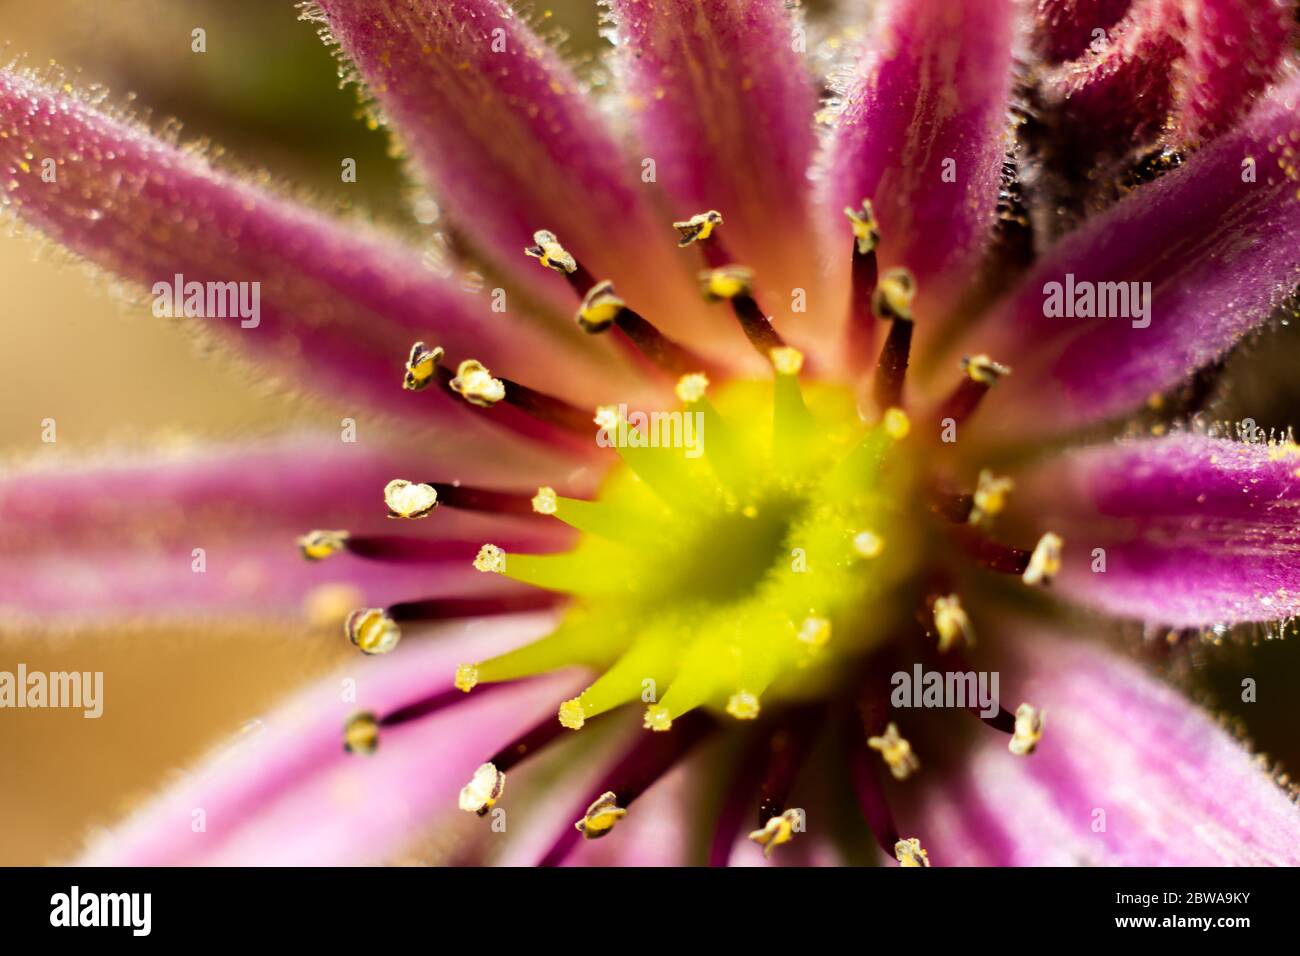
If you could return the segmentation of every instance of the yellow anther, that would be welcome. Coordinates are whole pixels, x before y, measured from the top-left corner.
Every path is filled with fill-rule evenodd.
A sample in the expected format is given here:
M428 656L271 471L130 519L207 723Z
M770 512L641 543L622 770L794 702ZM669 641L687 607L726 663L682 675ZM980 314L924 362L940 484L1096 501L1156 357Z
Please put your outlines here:
M625 301L615 294L612 281L604 280L592 286L584 296L575 317L578 324L584 331L593 334L605 331L612 325L626 306Z
M617 429L621 420L621 415L617 406L605 405L597 407L593 420L596 425L600 428L610 430Z
M415 483L402 479L396 479L389 482L384 488L384 501L388 508L390 518L417 519L427 516L438 505L438 496L435 488L429 484Z
M962 358L962 367L965 372L973 381L989 386L996 384L1000 379L1012 373L1010 368L995 361L985 354Z
M916 282L909 270L902 268L893 268L882 275L873 294L873 311L878 318L912 320L912 305L916 292Z
M957 595L951 595L936 597L933 603L933 618L939 637L939 652L946 652L959 641L969 647L974 645L974 634L972 624Z
M779 815L769 818L763 827L748 834L748 839L762 846L765 858L769 858L777 847L791 841L795 832L801 832L803 823L803 813L797 809L790 809Z
M554 270L568 274L577 271L577 263L573 256L560 244L555 234L547 230L540 230L533 233L534 245L526 248L525 253L531 257L538 259L541 265Z
M910 432L910 419L902 409L897 407L891 407L884 413L883 423L887 433L896 441L902 441Z
M486 762L477 768L469 783L460 791L458 803L460 809L482 816L486 814L500 798L503 792L506 778L504 773L500 772L492 762Z
M433 381L438 366L445 353L442 347L427 348L424 342L416 342L412 348L406 364L403 385L404 389L415 391L421 390Z
M769 357L777 374L786 375L798 375L802 368L804 360L804 354L797 349L787 346L781 346L770 349Z
M920 763L909 742L901 736L895 723L890 722L882 735L869 737L867 743L870 748L880 752L895 779L904 780L921 767Z
M663 732L670 730L673 722L667 707L660 705L651 705L646 708L643 720L643 727L648 730Z
M853 539L853 548L862 558L873 559L883 553L885 543L882 537L872 531L863 531L856 534Z
M868 254L877 248L880 240L879 226L874 214L874 210L871 200L864 199L859 209L845 207L844 214L848 217L856 243L857 252L861 255Z
M1011 479L994 475L991 471L985 469L980 472L977 481L977 485L973 495L973 505L967 521L973 525L984 523L1004 510L1009 493L1014 489L1014 483Z
M675 393L679 400L685 403L690 404L698 401L704 397L710 383L706 375L702 373L688 373L680 378L675 387Z
M1028 564L1022 575L1022 581L1026 584L1032 586L1043 584L1050 584L1052 580L1060 571L1062 562L1061 557L1064 540L1057 534L1049 532L1041 536L1032 553Z
M917 838L900 839L894 846L895 856L901 867L931 867L928 855Z
M760 701L758 696L750 691L742 690L730 696L726 706L726 712L735 719L742 720L749 720L756 719L760 712Z
M730 300L742 295L748 295L752 291L754 274L748 267L737 265L729 265L724 267L704 271L699 274L702 292L707 300L712 301Z
M572 698L561 703L558 710L558 719L562 726L571 730L580 730L585 724L586 717L583 705L578 698Z
M617 806L617 795L611 791L606 791L589 806L583 818L575 823L575 828L587 839L597 839L605 836L611 831L615 824L627 814L626 810Z
M370 755L376 751L379 739L379 728L377 720L373 714L368 712L364 712L353 715L346 723L344 730L344 750L349 753Z
M480 549L474 560L473 565L476 570L485 573L504 573L506 569L507 556L504 550L494 544L484 544Z
M396 647L401 638L401 630L384 609L376 608L354 610L348 617L345 623L345 631L350 641L364 653L370 655L388 654Z
M818 616L809 616L802 621L797 636L800 641L815 650L822 648L831 640L832 626L828 619Z
M479 682L479 668L473 664L462 664L457 667L454 676L454 686L465 693L469 693Z
M1032 754L1042 737L1045 715L1027 703L1023 703L1017 708L1013 734L1008 746L1011 753L1020 756Z
M723 219L720 213L714 209L693 216L687 221L674 222L673 227L681 234L678 241L679 247L686 247L697 241L709 239L715 227L723 223Z
M317 561L327 558L343 549L349 536L347 531L339 530L334 531L322 530L314 530L299 538L297 542L303 557L308 560Z
M555 515L558 509L558 497L556 491L547 485L538 488L537 492L531 500L532 509L536 513L544 515Z
M459 364L456 375L449 383L450 387L470 403L480 407L491 407L505 398L505 387L502 381L493 377L488 369L477 360L467 359Z

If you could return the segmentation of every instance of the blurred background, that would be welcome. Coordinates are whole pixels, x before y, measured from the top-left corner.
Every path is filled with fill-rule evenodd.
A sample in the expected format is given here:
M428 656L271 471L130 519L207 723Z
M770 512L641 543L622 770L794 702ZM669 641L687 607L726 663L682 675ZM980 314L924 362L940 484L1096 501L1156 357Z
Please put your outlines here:
M400 167L388 154L385 136L360 123L355 92L339 89L335 60L288 0L0 0L0 44L31 67L57 62L80 84L103 83L119 104L132 92L158 123L172 117L182 122L187 137L209 137L241 161L308 190L327 206L355 204L408 229ZM278 696L350 655L344 642L318 634L143 630L78 637L0 632L0 670L103 670L110 703L101 719L88 722L76 710L0 711L0 865L56 863L77 852L89 828L110 823L168 777L271 706ZM0 230L0 369L4 401L0 422L0 454L22 457L41 454L41 421L51 417L58 421L59 454L72 454L174 434L221 438L313 419L336 428L338 417L251 393L240 375L217 360L198 356L187 338L120 305L100 281L28 241ZM1300 770L1294 701L1300 700L1300 655L1295 641L1244 642L1197 648L1187 669L1195 688L1222 711L1243 716L1260 748ZM1270 331L1231 366L1229 397L1213 410L1224 418L1252 417L1263 429L1300 425L1300 378L1294 371L1300 342L1293 327ZM594 51L598 46L596 0L560 0L547 19L570 36L571 52ZM339 156L353 156L365 173L353 186L339 183ZM1242 705L1239 690L1243 675L1259 681L1259 703ZM191 53L191 30L206 29L208 53Z

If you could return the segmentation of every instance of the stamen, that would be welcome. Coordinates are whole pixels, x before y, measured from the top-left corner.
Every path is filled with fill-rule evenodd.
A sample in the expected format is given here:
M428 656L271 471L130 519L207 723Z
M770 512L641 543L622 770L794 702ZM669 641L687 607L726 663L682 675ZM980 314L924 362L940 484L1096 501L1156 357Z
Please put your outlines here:
M534 513L551 516L555 515L558 509L558 497L554 489L548 486L540 486L530 503Z
M880 353L873 382L873 395L878 408L884 409L901 405L903 388L909 361L913 329L911 306L915 293L915 281L908 270L899 268L888 271L880 280L872 298L873 312L878 318L892 320L889 333Z
M612 791L606 791L589 806L583 818L575 823L575 828L586 839L597 839L607 835L618 821L627 815L627 809L617 805L618 796Z
M537 230L533 235L534 245L525 248L526 255L538 259L542 266L567 275L577 272L578 264L574 257L561 245L556 235L548 230Z
M981 355L963 358L961 366L966 375L940 407L938 415L940 420L950 418L959 425L967 420L974 412L991 387L1011 373L1011 369L992 360L988 355Z
M491 762L485 762L478 767L468 784L460 791L458 805L460 809L482 816L486 815L500 798L504 790L506 775Z
M880 752L893 777L898 780L904 780L920 768L920 763L908 741L900 735L897 725L890 721L882 735L868 737L867 744L869 748Z
M345 752L356 754L370 755L376 752L379 738L379 725L373 713L363 712L352 716L345 724L343 739L343 745Z
M430 482L425 486L434 489L439 504L453 509L501 515L522 516L531 516L537 513L529 496L525 494L499 491L464 485L459 482Z
M853 546L856 553L869 560L878 557L884 550L885 542L879 535L871 531L863 531L856 534L853 539Z
M387 615L393 621L399 623L425 623L521 613L543 610L553 607L561 597L551 592L529 590L516 594L446 597L423 599L396 603L387 607Z
M1007 496L1014 487L1014 483L1011 479L994 475L991 471L984 469L978 474L977 486L973 495L973 505L967 519L968 523L972 525L986 524L990 519L1000 513L1005 507Z
M691 370L710 366L700 356L670 339L651 323L638 313L628 308L623 308L617 313L614 322L639 353L660 369L674 375L685 375Z
M386 654L394 650L401 638L401 630L391 617L382 608L369 608L353 611L346 620L345 631L350 641L364 653L368 655Z
M674 391L679 400L687 404L692 404L703 399L710 383L706 375L699 372L684 374L676 384Z
M507 565L507 556L505 551L497 546L489 543L483 545L473 562L474 568L483 573L504 573Z
M757 694L747 690L741 690L729 697L725 710L729 715L738 720L752 720L758 717L761 709L760 700Z
M832 623L824 617L810 616L803 620L797 634L798 640L813 650L819 650L830 642L832 631Z
M319 561L329 557L346 547L347 540L349 536L347 531L339 530L334 531L320 530L314 530L299 538L297 543L304 558L313 561Z
M536 419L585 436L589 433L588 413L566 401L530 388L510 379L496 377L476 359L466 359L460 363L454 376L445 366L438 366L437 371L440 384L447 393L460 398L477 408L490 409L502 402Z
M931 867L928 857L928 853L922 847L917 837L900 840L895 844L894 853L901 867Z
M739 296L749 296L752 292L754 275L753 270L745 266L732 264L699 272L701 289L707 301L714 302L733 300Z
M348 553L362 559L391 562L458 561L472 557L478 550L479 544L462 541L443 541L401 536L377 535L350 535L342 542Z
M435 509L438 504L438 492L432 485L412 482L404 479L394 479L384 487L384 499L390 518L417 519L425 517Z
M543 866L558 866L575 847L581 836L590 839L606 836L613 825L626 814L635 801L695 746L714 726L712 720L701 714L692 714L681 721L672 733L642 735L601 781L598 798L575 814L580 817L573 827L563 831L539 863Z
M613 284L610 280L602 280L589 288L583 296L575 318L579 326L588 334L597 334L605 331L612 325L626 306L625 301L615 294Z
M674 222L673 227L681 234L678 243L679 247L686 247L698 241L707 240L712 236L714 228L724 222L720 213L715 210L711 210L693 216L687 221Z
M450 388L468 402L479 407L489 408L505 398L505 386L502 380L493 377L488 369L476 359L466 359L459 364L456 374L449 382Z
M939 637L938 649L942 654L959 643L967 647L974 646L974 633L972 624L957 595L945 595L933 598L932 608L934 624Z
M800 830L803 820L801 811L788 807L788 801L798 772L822 723L825 711L820 706L804 707L790 717L785 724L771 735L768 745L767 765L762 784L758 820L759 828L748 835L750 839L763 847L765 857L769 857L776 847L787 842Z
M406 363L402 388L413 391L418 391L424 388L434 380L438 366L445 353L443 348L439 347L428 348L423 342L415 342Z
M1034 549L1022 576L1022 580L1026 585L1033 586L1050 584L1061 568L1063 540L1059 535L1049 532L1041 536Z
M803 353L792 347L784 346L771 349L769 353L769 357L777 374L785 376L797 376L803 367L804 357Z
M875 320L873 316L872 301L876 290L879 274L876 250L880 236L871 201L864 199L859 211L846 207L844 211L850 221L855 241L852 259L852 291L849 316L846 328L848 364L851 374L858 378L865 372L871 360L871 348L875 333Z
M1011 753L1020 756L1032 754L1042 737L1045 717L1043 713L1027 703L1021 703L1017 709L1015 716L1015 726L1011 741L1008 746Z
M454 677L454 687L463 693L469 693L478 685L480 678L479 670L477 666L470 664L462 664L457 667Z

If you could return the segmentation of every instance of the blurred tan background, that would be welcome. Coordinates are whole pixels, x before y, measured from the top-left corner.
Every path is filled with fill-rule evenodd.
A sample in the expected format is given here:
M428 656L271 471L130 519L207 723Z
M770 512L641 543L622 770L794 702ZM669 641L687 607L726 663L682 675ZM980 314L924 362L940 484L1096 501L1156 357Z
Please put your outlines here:
M327 205L352 201L391 221L406 223L400 169L387 153L385 136L358 123L356 93L339 89L335 60L288 0L0 0L0 44L34 68L53 60L80 84L103 83L118 104L134 91L138 108L151 108L155 124L173 116L183 122L186 138L208 136L244 164L266 168L279 178L306 188ZM21 660L32 670L103 670L108 704L100 720L85 720L77 710L0 710L0 865L48 863L74 855L89 827L108 823L180 768L273 705L278 696L348 656L344 642L313 633L221 634L198 630L188 633L145 631L75 638L0 633L0 670L13 671ZM337 428L337 417L301 409L286 399L253 398L239 372L197 354L188 339L120 304L100 280L0 227L0 389L0 456L40 454L41 419L57 419L59 454L96 450L117 442L137 443L165 431L223 438L317 416ZM595 42L595 4L569 0L550 18L589 49ZM362 173L354 186L338 182L339 156L354 156ZM207 32L207 54L191 53L191 31L201 25Z
M309 190L327 204L353 201L382 218L405 223L400 171L386 153L386 138L358 123L355 93L339 90L334 60L287 0L0 0L0 43L35 67L50 61L80 72L77 83L104 83L121 103L129 91L161 121L176 116L191 137L210 136L241 160ZM104 670L108 705L99 721L58 710L0 712L0 865L37 864L65 859L76 852L88 827L110 822L143 795L273 704L279 695L348 656L343 641L310 633L236 634L194 630L51 638L0 632L0 669ZM175 429L200 436L230 436L318 416L282 400L252 397L238 373L194 352L188 340L120 306L101 282L0 228L0 380L3 384L0 455L40 454L41 419L57 419L60 453L90 450ZM1300 668L1294 641L1200 651L1196 668L1223 707L1231 707L1243 674L1260 678L1260 703L1237 708L1262 746L1300 769L1300 751L1291 702L1300 699ZM1249 358L1271 362L1238 376L1233 401L1215 410L1223 417L1252 416L1265 428L1300 424L1300 377L1288 372L1298 345L1295 328L1268 337ZM597 47L595 0L559 0L547 21L572 35L572 50ZM339 184L339 156L354 156L365 173L354 186ZM205 27L209 52L200 56L190 52L190 30Z

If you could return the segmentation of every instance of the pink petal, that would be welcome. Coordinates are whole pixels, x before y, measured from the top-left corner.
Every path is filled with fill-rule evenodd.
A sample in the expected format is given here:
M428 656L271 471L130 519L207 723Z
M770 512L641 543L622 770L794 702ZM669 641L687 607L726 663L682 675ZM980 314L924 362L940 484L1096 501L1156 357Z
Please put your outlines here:
M820 172L825 215L835 226L833 251L846 264L852 246L842 209L872 199L882 235L879 256L881 269L906 266L918 279L917 316L939 317L951 308L953 295L971 282L971 271L991 235L1007 140L1013 44L1018 30L1017 4L1009 0L957 3L946 0L892 0L881 5L873 37L857 68ZM923 333L927 324L922 318L917 333Z
M379 452L332 438L298 436L236 448L180 448L69 466L58 458L0 478L0 608L6 616L43 626L54 624L102 625L123 617L192 617L197 612L220 613L224 619L265 619L268 613L296 618L331 585L348 587L359 606L385 604L483 587L487 582L470 565L474 544L507 533L483 518L442 510L419 523L388 520L381 490L395 476L434 480L427 456ZM315 528L348 530L356 534L406 534L427 540L460 539L461 544L433 563L377 563L341 553L321 562L307 562L299 554L295 538ZM564 540L542 525L528 537L531 545ZM195 549L202 549L202 573L195 572ZM446 476L472 479L473 471Z
M1300 611L1300 448L1245 443L1188 435L1093 448L1077 453L1026 482L1026 496L1041 503L1038 519L1066 536L1065 565L1058 585L1068 597L1108 612L1164 625L1202 627L1216 624L1288 619ZM1105 550L1105 573L1094 573L1096 547Z
M0 71L0 165L5 181L0 203L26 223L94 263L150 291L153 302L136 306L142 311L157 305L156 282L172 288L178 273L185 283L232 282L258 283L259 316L247 318L189 317L174 320L235 347L292 382L423 421L451 412L461 421L470 413L435 390L416 396L400 389L403 362L417 338L444 345L452 361L474 356L498 371L540 387L577 378L560 370L572 367L574 352L557 350L515 315L494 312L486 296L471 295L431 270L417 253L361 224L336 222L317 212L264 192L216 169L196 151L183 149L157 138L137 124L100 111L78 95L52 90L23 75ZM54 160L55 181L44 181L46 159Z
M343 752L342 729L349 716L364 709L381 714L449 686L456 664L515 645L543 632L550 619L532 616L452 626L440 639L405 645L383 658L358 657L353 664L289 700L233 744L209 756L202 764L115 828L94 841L79 863L90 865L365 865L391 859L429 832L436 833L445 852L474 839L483 822L456 809L456 796L477 765L504 739L523 727L541 707L561 699L565 677L546 678L475 696L431 716L383 732L378 750L372 758ZM194 832L196 810L206 814L206 830ZM355 681L356 701L343 699L348 680Z
M1073 59L1083 54L1096 37L1095 30L1108 30L1122 17L1132 4L1134 0L1035 0L1035 45L1045 58L1053 62Z
M1179 72L1177 143L1194 143L1214 138L1247 112L1254 99L1276 78L1280 63L1296 44L1296 0L1201 0L1191 5L1191 26L1186 39L1187 54Z
M792 287L814 292L819 272L809 204L808 170L814 151L813 116L817 104L811 78L797 49L803 35L780 0L614 0L611 7L630 108L658 166L658 180L669 195L679 220L713 208L723 213L722 240L735 259L752 267L773 301L788 301ZM825 311L809 298L809 315Z
M656 322L671 323L680 304L699 302L685 270L686 260L674 248L671 220L654 212L648 203L650 187L640 181L642 157L625 155L576 77L506 4L493 0L323 0L319 4L331 34L353 63L412 157L412 162L454 223L499 268L519 273L570 309L573 304L561 278L522 255L535 230L550 229L596 277L613 279L621 297Z
M980 416L1018 434L1057 430L1122 414L1154 393L1170 389L1229 350L1241 337L1267 320L1300 283L1300 205L1294 152L1300 140L1300 78L1293 77L1261 101L1245 123L1193 156L1184 166L1139 189L1061 241L965 341L967 351L992 353L1014 368L1014 374L992 393ZM1133 328L1138 319L1046 317L1049 283L1066 284L1070 275L1079 284L1150 282L1149 328ZM1243 181L1252 167L1255 181Z
M1179 693L1146 675L1138 666L1079 640L1069 641L1038 634L1016 642L1017 672L1001 676L1004 706L1024 699L1047 711L1044 736L1032 756L1015 756L1007 751L1007 736L984 730L953 772L940 777L919 777L920 793L902 805L902 831L920 838L934 865L1115 865L1119 866L1292 865L1300 864L1300 810L1239 743Z

